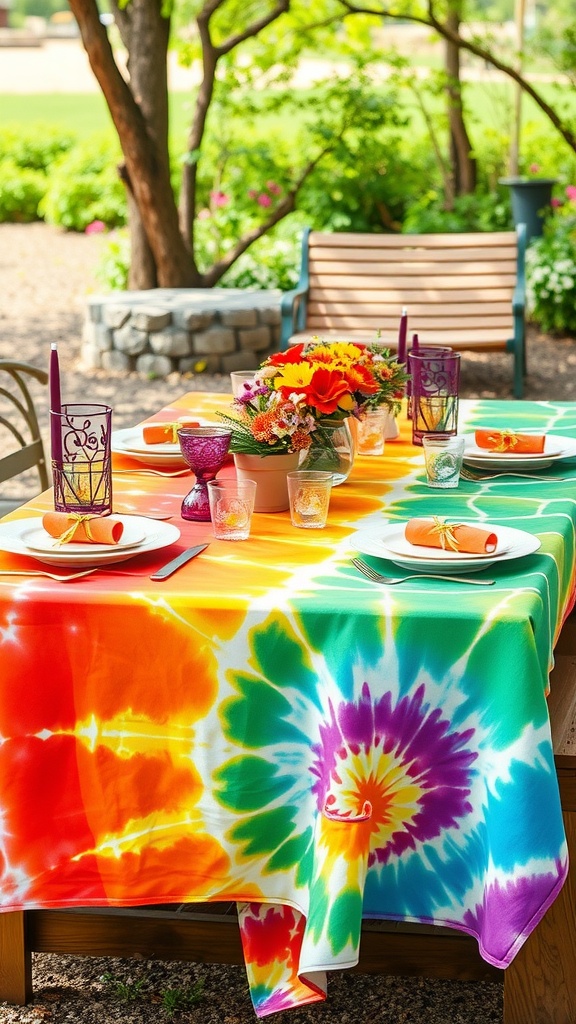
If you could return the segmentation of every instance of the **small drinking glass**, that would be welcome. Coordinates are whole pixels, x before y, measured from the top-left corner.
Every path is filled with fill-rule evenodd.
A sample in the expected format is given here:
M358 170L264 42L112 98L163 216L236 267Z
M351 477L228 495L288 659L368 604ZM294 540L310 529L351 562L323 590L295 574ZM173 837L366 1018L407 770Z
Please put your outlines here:
M250 385L253 383L256 371L252 370L250 371L234 371L230 373L232 392L233 396L237 397L243 393L246 385Z
M196 477L195 485L182 501L181 515L184 520L191 521L209 522L211 518L207 487L207 482L215 478L227 456L232 433L229 428L217 426L203 426L194 428L184 427L177 430L182 455Z
M249 537L256 492L256 482L248 479L240 480L232 478L208 481L207 486L213 531L214 536L218 539L233 541L244 540Z
M432 435L423 435L422 440L428 486L441 489L458 488L466 439L462 436L437 433Z
M384 454L386 430L388 423L388 409L383 407L366 410L357 424L357 454L374 456Z
M297 470L287 474L291 521L293 526L302 528L315 529L324 528L326 524L333 478L333 474L325 471L315 471Z

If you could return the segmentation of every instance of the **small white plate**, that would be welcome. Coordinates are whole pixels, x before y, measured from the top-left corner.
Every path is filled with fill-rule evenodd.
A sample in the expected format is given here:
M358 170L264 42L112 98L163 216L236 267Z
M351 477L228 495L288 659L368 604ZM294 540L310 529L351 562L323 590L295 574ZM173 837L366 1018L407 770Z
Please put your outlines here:
M88 545L93 550L101 552L116 551L133 547L140 545L145 539L144 530L132 521L127 522L119 516L113 517L122 522L124 528L120 539L117 544L93 544L79 543L72 541L62 544L55 538L48 534L42 525L33 527L29 530L22 533L21 539L25 546L34 551L39 551L45 553L52 553L56 551L68 555L85 555Z
M482 555L463 555L455 558L454 553L436 549L422 549L425 553L420 557L417 553L410 555L400 554L390 546L390 542L396 550L404 540L405 523L396 523L361 531L353 535L350 539L351 546L361 553L387 560L407 569L448 573L459 573L462 569L473 570L481 570L491 565L496 561L504 561L525 556L533 553L540 548L540 539L524 531L515 528L482 522L468 523L496 533L498 540L497 553ZM415 552L417 547L410 545Z
M25 541L29 539L30 533L41 529L42 517L31 517L0 523L0 550L36 559L44 564L74 567L86 567L123 561L141 554L158 550L177 542L180 536L180 530L172 524L148 519L144 517L117 515L127 529L133 529L143 535L143 540L133 546L126 547L83 544L74 546L82 551L66 551L61 548L70 546L64 545L58 549L43 551L32 550Z
M464 435L465 441L464 462L476 468L497 469L541 469L549 467L555 461L576 456L576 441L570 438L559 435L547 434L543 453L528 453L514 454L508 451L499 453L478 447L475 442L475 433ZM527 434L531 431L520 431Z
M146 444L143 439L143 426L125 428L112 432L111 441L111 450L116 453L126 455L138 462L149 465L180 466L185 466L186 463L181 453L179 443L171 443L167 442L153 445ZM194 417L200 425L209 425L209 420Z

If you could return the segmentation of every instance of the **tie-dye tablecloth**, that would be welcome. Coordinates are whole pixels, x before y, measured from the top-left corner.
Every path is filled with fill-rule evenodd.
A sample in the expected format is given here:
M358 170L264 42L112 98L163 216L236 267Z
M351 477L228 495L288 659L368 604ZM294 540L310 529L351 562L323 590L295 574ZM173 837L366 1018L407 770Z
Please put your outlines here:
M252 996L258 1015L324 998L326 971L357 962L362 916L450 925L475 935L485 960L505 968L556 895L566 876L567 854L550 738L546 694L554 640L573 600L576 508L576 460L552 466L535 481L505 479L460 485L458 491L434 492L425 486L421 451L408 444L408 425L403 423L401 440L388 443L385 457L358 459L348 482L333 490L328 528L320 532L293 529L287 513L255 516L250 540L235 544L214 541L208 524L184 524L176 514L191 479L128 475L129 459L116 458L115 496L122 506L173 508L184 545L210 540L208 551L162 585L148 577L175 549L124 562L132 577L103 572L66 586L43 578L0 578L0 860L2 909L136 905L236 899ZM524 559L497 563L488 570L496 586L483 588L426 579L388 589L368 582L350 565L352 533L360 528L429 513L511 525L539 535L541 551ZM477 425L530 426L576 437L576 404L465 402L460 429ZM223 396L188 395L174 405L204 413L228 406ZM23 567L29 560L0 552L0 569ZM50 502L49 494L17 514L35 515Z

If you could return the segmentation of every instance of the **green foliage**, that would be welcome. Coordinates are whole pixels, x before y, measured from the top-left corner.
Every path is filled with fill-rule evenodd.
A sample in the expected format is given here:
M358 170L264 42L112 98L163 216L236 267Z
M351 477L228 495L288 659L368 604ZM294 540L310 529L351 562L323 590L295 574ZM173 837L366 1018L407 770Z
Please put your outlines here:
M503 195L483 192L479 190L472 194L456 197L453 208L447 211L442 193L438 190L429 190L411 205L404 220L402 230L406 233L422 233L505 230L512 227L512 223L509 199Z
M275 229L261 238L235 262L219 283L222 287L254 289L278 289L285 291L294 287L298 280L300 261L300 249L302 228L306 221L298 215L292 215Z
M24 127L14 128L6 127L0 128L0 160L9 159L16 165L22 168L42 171L48 173L56 160L73 147L75 140L74 135L70 132L61 130L54 126L37 123Z
M204 987L204 979L198 979L193 986L186 988L166 989L161 991L159 1000L157 996L152 997L154 1002L160 1002L167 1019L172 1020L175 1015L191 1009L202 1000ZM130 977L126 980L111 973L107 972L102 975L100 980L116 999L125 1003L132 1003L145 1000L149 994L145 990L146 978L134 979Z
M128 276L130 264L130 243L127 230L119 229L111 233L96 270L96 276L106 289L112 291L119 291L126 290L128 286Z
M532 241L528 249L526 259L527 273L527 298L529 314L544 332L552 334L576 334L576 187L573 198L566 203L564 209L550 216L545 224L543 237Z
M30 222L38 219L38 206L46 186L46 179L43 173L35 170L30 170L20 167L13 161L9 159L5 159L0 162L0 222Z
M190 1009L198 1004L202 999L203 995L204 983L203 979L198 979L194 985L188 989L167 989L162 992L162 1007L166 1014L169 1020L172 1020L176 1013L180 1013Z
M39 207L39 213L50 223L58 225L69 230L82 231L95 220L102 221L108 228L119 227L126 223L127 215L125 189L118 176L117 165L118 160L117 151L108 137L96 137L79 144L59 160L50 176L48 188Z
M142 997L142 989L145 983L145 979L140 979L135 981L130 978L126 981L116 977L111 972L107 972L101 976L102 982L107 986L118 999L124 1002L134 1002L138 1000Z

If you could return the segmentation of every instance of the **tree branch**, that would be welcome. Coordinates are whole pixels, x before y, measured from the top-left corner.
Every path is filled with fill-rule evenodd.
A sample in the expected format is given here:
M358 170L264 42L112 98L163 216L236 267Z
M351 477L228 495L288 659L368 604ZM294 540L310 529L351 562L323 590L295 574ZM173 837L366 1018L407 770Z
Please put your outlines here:
M576 133L571 130L544 98L521 73L518 69L502 61L489 50L471 40L466 39L458 32L453 31L435 15L433 0L428 0L428 17L396 12L382 7L378 9L355 4L348 0L339 0L348 13L358 13L411 21L431 27L442 37L487 62L517 83L534 101L550 121L572 150L576 153Z
M281 220L295 209L296 197L305 181L325 155L334 147L330 145L321 150L314 159L310 160L291 189L276 208L262 224L247 232L225 256L214 264L203 276L203 286L211 287L219 280L229 268L256 240L264 235ZM338 137L340 139L346 129L346 125Z
M247 39L255 37L265 28L276 20L284 13L289 12L291 0L279 0L276 6L270 13L255 21L242 32L230 37L227 41L221 44L215 48L218 58L228 53Z

